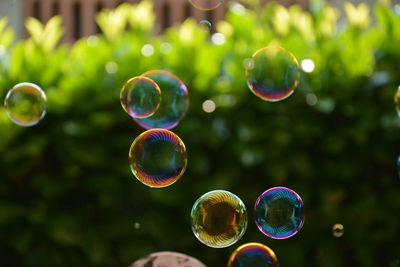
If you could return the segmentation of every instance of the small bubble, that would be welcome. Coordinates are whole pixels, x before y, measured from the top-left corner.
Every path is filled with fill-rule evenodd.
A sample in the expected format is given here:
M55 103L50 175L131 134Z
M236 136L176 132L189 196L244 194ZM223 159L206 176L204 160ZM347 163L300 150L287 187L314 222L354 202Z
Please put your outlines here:
M142 55L146 57L152 56L154 53L154 49L152 45L150 44L146 44L142 47L141 51Z
M332 232L334 237L341 237L344 233L344 226L341 224L335 224L332 228Z
M161 53L165 54L169 54L172 50L172 45L170 43L166 42L165 42L161 44L160 49Z
M210 32L212 27L212 25L210 21L206 20L202 20L199 22L199 26L204 30L202 31L209 32Z
M317 104L318 100L317 96L316 95L312 93L308 93L306 96L306 103L311 106L313 106Z
M134 224L134 229L136 229L136 230L140 228L140 223L136 222Z
M215 102L211 100L207 100L203 102L202 106L203 110L207 113L211 113L215 111L216 107Z
M244 6L242 4L235 2L233 2L230 7L231 11L235 14L237 15L241 15L245 14L246 10Z

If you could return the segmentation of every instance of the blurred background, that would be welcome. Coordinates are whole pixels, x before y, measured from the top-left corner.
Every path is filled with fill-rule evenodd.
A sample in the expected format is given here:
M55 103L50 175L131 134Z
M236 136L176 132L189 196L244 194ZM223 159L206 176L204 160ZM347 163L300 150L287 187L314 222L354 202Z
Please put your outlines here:
M157 0L152 2L45 0L36 1L0 0L0 100L18 82L33 82L42 87L48 97L48 114L37 126L25 128L14 125L8 118L4 109L0 107L0 266L126 266L135 260L155 251L178 251L198 258L208 266L225 266L232 251L245 242L260 242L274 249L282 266L400 266L400 202L398 169L396 164L399 153L399 121L393 98L400 81L400 4L393 1L362 2L288 1L262 3L256 0L237 2L227 1L211 12L197 10L184 0ZM150 189L136 180L128 167L128 150L135 137L144 131L123 111L119 102L119 91L125 80L155 68L167 70L179 76L189 89L190 106L185 118L173 131L185 142L188 152L188 167L182 178L172 186L161 189ZM249 225L244 237L231 247L220 249L209 248L198 242L191 231L189 214L194 201L205 192L216 189L229 190L241 198L249 211ZM300 84L291 97L278 103L263 102L247 89L244 63L255 51L270 44L278 44L292 52L300 62L303 70ZM304 200L306 211L305 225L298 234L288 240L273 240L261 234L254 224L253 203L262 192L273 186L286 186L296 191ZM332 235L332 226L336 223L344 224L344 235L338 239ZM213 25L208 32L198 25L201 19L208 19Z

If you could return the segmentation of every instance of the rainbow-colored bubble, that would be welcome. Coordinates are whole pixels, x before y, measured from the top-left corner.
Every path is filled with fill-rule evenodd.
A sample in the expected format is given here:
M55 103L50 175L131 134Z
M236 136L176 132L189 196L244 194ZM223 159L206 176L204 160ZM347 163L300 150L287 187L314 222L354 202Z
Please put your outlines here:
M264 100L274 102L282 100L288 97L293 93L299 82L300 76L300 67L296 58L287 50L278 46L269 46L256 51L253 55L251 59L247 61L246 70L247 83L250 90L258 97Z
M123 86L120 92L120 101L123 108L132 118L145 118L150 116L154 114L157 110L160 104L161 100L161 91L157 84L152 80L146 77L140 77L135 77L127 81Z
M175 134L165 129L153 129L145 132L138 136L133 142L130 148L129 155L130 166L133 173L138 180L149 187L166 187L176 182L183 174L187 165L187 154L185 146L181 139Z
M191 218L192 230L197 239L204 244L210 247L221 248L229 246L237 242L243 235L247 227L247 212L244 204L237 196L230 192L223 190L215 190L207 193L200 197L194 204L191 211Z
M181 120L185 115L189 106L188 91L186 87L182 81L174 75L169 72L161 70L153 70L143 74L140 76L149 78L157 84L161 91L161 101L159 107L153 115L145 118L134 118L135 121L142 127L146 129L159 128L170 129L178 125Z
M227 267L279 267L279 263L277 258L273 250L269 248L269 247L259 243L248 243L243 245L238 248L231 254Z
M256 217L255 222L260 231L267 236L276 239L283 239L291 237L297 233L302 228L305 219L303 207L304 205L300 196L294 191L285 187L276 187L269 189L260 195L255 204L255 209Z
M190 3L196 8L200 10L207 11L215 9L221 5L222 1L220 0L189 0Z
M36 125L45 116L47 107L47 99L45 94L41 88L37 85L32 83L19 83L9 90L5 98L4 103L5 109L8 116L15 124L26 127Z

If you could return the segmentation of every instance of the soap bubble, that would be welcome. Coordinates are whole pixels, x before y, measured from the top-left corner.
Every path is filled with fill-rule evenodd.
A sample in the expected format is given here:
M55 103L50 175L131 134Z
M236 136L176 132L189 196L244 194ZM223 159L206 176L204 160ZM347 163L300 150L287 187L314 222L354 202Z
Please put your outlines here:
M332 228L332 232L334 237L341 237L344 233L344 226L341 224L335 224Z
M296 234L300 230L304 223L305 218L303 208L303 202L299 195L294 191L288 188L282 187L275 187L265 191L265 192L260 195L255 204L256 224L260 231L267 236L276 239L283 239L288 238Z
M205 194L198 199L193 206L191 212L191 218L192 230L197 239L204 244L210 247L219 248L227 247L237 242L243 235L247 226L247 214L245 206L241 200L237 196L230 192L222 190L214 190Z
M196 259L190 256L180 253L168 251L160 252L152 253L136 261L127 267L207 267L203 263Z
M120 98L121 104L124 110L133 118L143 118L148 117L152 115L156 112L160 105L161 99L161 93L160 89L156 83L152 80L148 78L144 77L136 77L127 81L123 86L120 92Z
M400 86L399 86L394 96L394 100L397 113L400 118Z
M279 263L277 258L274 252L269 247L259 243L248 243L243 245L238 248L231 254L227 267L279 267Z
M247 84L251 91L258 97L264 100L274 102L282 100L288 97L293 93L299 82L300 74L299 64L297 60L289 51L277 46L269 46L256 51L253 55L251 60L247 62L246 70Z
M184 144L176 134L164 129L152 129L140 134L133 142L130 148L129 155L130 166L133 173L138 180L149 187L166 187L176 182L183 174L187 165L187 152Z
M152 116L145 118L134 118L135 121L142 127L146 129L159 128L170 129L178 125L180 121L185 115L187 111L189 103L187 88L181 80L169 72L161 70L155 70L144 73L140 76L152 79L159 87L161 91L161 100L160 105L156 112Z
M211 31L212 25L210 21L206 20L202 20L199 22L199 26L206 32L210 32Z
M19 83L9 90L5 98L4 104L6 112L8 116L15 124L26 127L35 125L45 116L47 107L47 99L45 94L41 88L35 84L31 83Z
M215 9L221 5L222 1L220 0L189 0L190 3L196 8L200 10L207 11Z

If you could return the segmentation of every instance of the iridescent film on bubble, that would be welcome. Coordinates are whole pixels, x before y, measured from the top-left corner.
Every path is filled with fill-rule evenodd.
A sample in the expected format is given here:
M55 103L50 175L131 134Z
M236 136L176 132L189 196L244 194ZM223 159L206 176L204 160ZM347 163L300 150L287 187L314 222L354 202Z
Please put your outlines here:
M11 89L8 92L5 98L4 103L5 109L8 116L15 124L26 127L35 125L45 116L47 107L47 99L45 94L41 88L35 84L31 83L21 83L16 85Z
M145 132L138 136L132 143L129 153L130 166L133 173L138 180L149 187L166 187L176 182L183 174L187 165L187 154L185 146L181 139L176 134L164 129L153 129Z
M222 190L215 190L205 194L198 199L193 206L191 212L191 218L192 230L197 239L204 244L210 247L221 248L229 246L237 242L243 235L247 226L247 214L245 206L241 200L237 196L230 192Z
M221 5L222 1L223 0L189 0L190 3L196 8L200 10L207 11L215 9Z
M152 79L157 84L161 91L161 100L160 105L157 110L153 115L146 118L134 118L135 121L142 127L146 129L159 128L170 129L177 126L186 113L189 105L188 90L182 81L169 72L161 70L153 70L140 75Z
M148 78L144 77L134 77L126 82L123 86L120 92L120 101L123 108L132 118L145 118L150 116L154 114L157 110L160 104L161 100L161 92L157 84L152 80Z
M303 226L305 217L303 207L303 202L299 195L294 191L285 187L276 187L269 189L260 195L255 204L256 225L263 234L274 239L283 239L288 238L296 234L301 228Z
M300 68L297 59L288 51L278 46L268 46L255 52L245 67L248 87L256 96L264 100L274 102L282 100L288 97L293 93L299 82L300 76Z
M227 267L279 267L279 263L277 258L273 250L269 248L269 247L259 243L248 243L243 245L238 248L231 254Z

